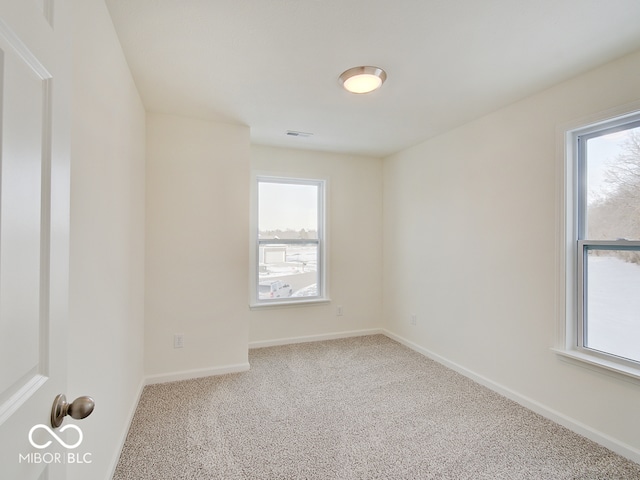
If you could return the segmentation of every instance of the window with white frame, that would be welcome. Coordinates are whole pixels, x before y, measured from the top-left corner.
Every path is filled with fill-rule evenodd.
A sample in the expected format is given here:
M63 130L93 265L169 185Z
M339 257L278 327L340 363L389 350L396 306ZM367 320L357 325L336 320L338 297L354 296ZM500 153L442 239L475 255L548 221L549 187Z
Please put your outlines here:
M567 269L566 273L567 299L572 308L568 308L568 348L584 356L587 361L640 377L640 111L586 126L570 131L566 137L568 154L567 177Z
M254 264L252 305L260 305L291 303L301 303L325 299L325 200L325 180L258 176L255 196L257 216L255 224L256 230Z

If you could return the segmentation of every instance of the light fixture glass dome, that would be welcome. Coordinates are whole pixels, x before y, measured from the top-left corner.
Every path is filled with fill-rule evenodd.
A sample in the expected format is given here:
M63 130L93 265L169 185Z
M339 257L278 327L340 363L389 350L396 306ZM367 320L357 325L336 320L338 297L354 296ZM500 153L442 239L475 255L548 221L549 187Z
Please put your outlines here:
M352 93L360 94L369 93L381 87L387 76L385 71L378 67L372 66L361 66L352 68L345 71L339 77L340 82L346 90Z

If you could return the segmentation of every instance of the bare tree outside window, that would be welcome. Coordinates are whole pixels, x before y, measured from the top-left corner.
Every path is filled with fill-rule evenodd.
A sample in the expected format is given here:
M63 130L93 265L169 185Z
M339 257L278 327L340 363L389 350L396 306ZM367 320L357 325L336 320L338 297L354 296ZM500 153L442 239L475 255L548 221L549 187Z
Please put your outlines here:
M587 206L587 227L586 238L593 240L640 240L640 127L634 129L594 138L589 140L589 152L591 148L591 142L616 142L616 136L620 138L617 143L620 153L603 161L602 181L590 188L592 199ZM640 264L640 252L630 251L616 252L616 256L627 261ZM599 159L592 159L588 152L587 168ZM602 137L614 137L608 139Z

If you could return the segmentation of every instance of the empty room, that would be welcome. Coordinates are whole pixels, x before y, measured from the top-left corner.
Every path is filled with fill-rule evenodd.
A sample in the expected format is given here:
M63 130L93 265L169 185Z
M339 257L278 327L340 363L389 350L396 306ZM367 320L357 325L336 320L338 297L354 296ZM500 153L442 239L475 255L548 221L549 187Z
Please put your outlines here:
M638 0L104 0L0 1L1 130L0 206L0 477L10 479L640 479L640 14Z

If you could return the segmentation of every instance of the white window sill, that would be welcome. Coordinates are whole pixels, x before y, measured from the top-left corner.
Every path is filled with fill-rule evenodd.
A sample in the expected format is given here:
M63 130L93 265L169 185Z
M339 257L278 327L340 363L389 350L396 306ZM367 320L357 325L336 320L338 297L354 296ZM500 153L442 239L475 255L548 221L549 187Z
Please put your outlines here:
M288 300L279 301L275 301L255 303L251 303L249 306L251 310L256 310L276 308L303 307L301 306L315 306L319 305L328 304L331 302L330 298L314 298L312 299Z
M570 363L612 376L616 378L633 382L631 383L640 384L640 369L638 368L602 358L575 350L569 350L553 348L554 352Z

